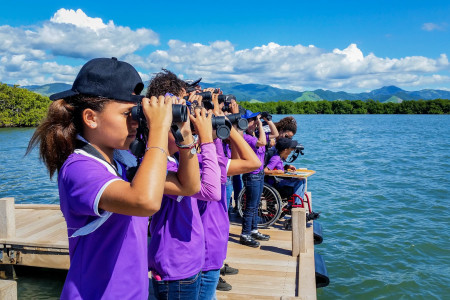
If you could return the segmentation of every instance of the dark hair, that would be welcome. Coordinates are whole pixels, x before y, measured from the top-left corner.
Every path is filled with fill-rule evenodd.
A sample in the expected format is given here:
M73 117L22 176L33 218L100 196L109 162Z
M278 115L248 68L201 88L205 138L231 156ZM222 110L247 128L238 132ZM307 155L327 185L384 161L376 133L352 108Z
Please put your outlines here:
M47 115L41 122L34 133L27 147L26 154L30 153L33 148L39 144L40 157L48 169L51 178L56 171L59 171L65 161L68 157L75 149L76 136L83 133L82 112L86 109L91 109L95 111L102 111L106 103L112 100L106 98L81 95L77 95L66 99L60 99L53 102L48 109Z
M166 69L162 69L162 71L156 74L151 80L147 90L146 97L150 98L152 95L157 97L161 95L165 95L166 93L170 93L176 96L180 95L183 89L186 90L186 83L182 80L177 77L174 73Z
M275 125L278 131L292 131L294 135L296 134L297 130L297 125L296 121L292 116L288 116L275 123Z

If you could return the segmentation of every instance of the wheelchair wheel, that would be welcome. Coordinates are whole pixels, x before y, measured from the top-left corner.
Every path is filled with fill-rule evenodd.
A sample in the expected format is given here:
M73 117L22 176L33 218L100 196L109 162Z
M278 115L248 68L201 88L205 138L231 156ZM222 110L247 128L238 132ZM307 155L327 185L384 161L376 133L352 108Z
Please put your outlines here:
M274 223L279 219L282 212L282 204L281 197L278 192L272 187L264 182L264 185L260 203L258 210L259 221L258 226L260 228L268 227ZM243 218L243 213L245 209L246 205L246 197L245 192L246 188L244 186L239 194L237 203L239 215Z

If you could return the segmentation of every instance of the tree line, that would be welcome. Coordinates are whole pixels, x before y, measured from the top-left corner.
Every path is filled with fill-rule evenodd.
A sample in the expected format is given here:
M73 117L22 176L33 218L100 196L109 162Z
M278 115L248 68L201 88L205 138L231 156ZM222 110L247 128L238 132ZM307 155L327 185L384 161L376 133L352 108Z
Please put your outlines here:
M0 127L33 127L38 125L45 115L51 102L48 97L45 97L25 89L20 88L17 86L8 86L10 85L0 83Z
M434 100L417 100L404 101L400 103L380 103L379 101L369 100L365 101L359 100L342 100L329 101L325 100L317 101L304 101L300 102L284 101L260 103L240 102L243 107L252 111L266 111L272 114L286 114L290 115L295 114L450 114L450 100L446 99L436 99Z
M382 103L373 100L361 101L362 100L328 101L324 100L318 101L306 101L302 102L284 101L260 103L240 102L243 107L252 111L267 111L272 114L378 114L450 114L450 100L446 99L436 99L434 100L404 101L401 103ZM49 98L16 86L11 86L0 83L0 127L32 127L37 126L44 117L51 102Z

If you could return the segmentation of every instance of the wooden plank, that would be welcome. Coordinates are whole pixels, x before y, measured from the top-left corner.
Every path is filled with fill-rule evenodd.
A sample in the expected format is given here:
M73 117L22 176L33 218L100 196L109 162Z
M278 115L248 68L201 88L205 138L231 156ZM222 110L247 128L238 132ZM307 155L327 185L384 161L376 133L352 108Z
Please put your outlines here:
M302 169L298 169L295 171L288 171L284 173L278 173L275 171L264 172L266 173L264 174L268 176L285 177L297 178L301 179L306 178L316 173L314 170Z
M0 280L0 299L5 300L17 300L17 285L16 281L12 280Z
M16 233L15 211L14 210L14 198L2 198L0 201L0 239L4 239L11 238L15 237Z
M45 223L45 218L50 215L55 215L51 213L51 211L40 210L34 211L36 210L24 211L16 210L16 219L20 222L17 222L16 227L16 229L20 229L25 230L29 227L33 228L43 220L44 220Z
M18 229L17 228L16 236L19 237L26 237L30 239L30 240L34 240L33 234L39 233L39 232L48 227L50 227L56 224L60 224L63 226L65 226L64 218L63 220L60 215L56 214L52 214L50 210L49 212L48 212L40 218L36 219L34 223L31 223Z
M281 298L278 296L270 296L260 295L256 298L253 297L251 298L247 295L243 295L239 294L232 290L232 291L220 293L217 294L217 298L223 300L229 300L227 299L234 300L246 300L250 299L266 300L278 300Z
M317 297L315 277L314 247L313 225L309 226L311 227L306 228L305 237L305 242L306 252L300 254L299 263L298 285L299 297L306 300L315 300ZM313 221L309 222L312 224Z
M315 275L314 252L309 250L305 253L300 254L300 258L299 273L298 283L299 297L306 299L316 299L316 290Z
M60 210L60 205L44 204L17 204L16 203L15 208L19 210L22 209L42 210Z
M270 241L262 241L260 248L252 248L239 244L239 236L241 232L241 224L235 223L230 228L230 237L226 262L231 266L239 269L239 274L226 276L223 278L232 285L232 290L228 292L217 291L217 299L281 299L297 299L295 293L299 288L300 268L298 259L291 256L292 246L292 235L290 231L280 230L280 224L260 231L271 236ZM22 247L21 259L20 264L55 268L68 268L69 263L68 250L68 242L66 225L63 215L56 204L46 211L44 206L16 205L15 213L17 226L15 238L5 241L0 239L1 247L13 248ZM305 229L309 237L305 240L307 247L306 254L311 256L310 246L314 252L312 228ZM302 261L310 268L311 261L307 260L305 255ZM315 294L314 265L309 271L313 271L314 289ZM27 247L35 247L38 253L31 251ZM303 280L302 284L311 283ZM56 253L60 250L62 255ZM48 250L48 254L42 253Z

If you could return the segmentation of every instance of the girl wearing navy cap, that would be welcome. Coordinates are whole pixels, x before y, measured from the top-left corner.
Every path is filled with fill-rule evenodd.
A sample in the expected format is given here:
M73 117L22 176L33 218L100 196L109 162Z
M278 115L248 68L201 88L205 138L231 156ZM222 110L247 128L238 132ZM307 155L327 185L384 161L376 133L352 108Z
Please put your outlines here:
M70 266L61 296L62 299L148 299L147 236L148 217L159 210L167 173L168 132L172 121L172 97L161 97L142 98L142 106L147 121L150 138L140 168L130 183L126 176L125 167L113 159L115 149L127 150L135 138L138 124L131 116L131 108L136 105L133 96L142 90L143 84L136 70L129 64L113 59L100 58L89 61L81 69L71 90L51 96L54 101L50 106L46 117L36 130L28 146L27 152L40 143L40 156L48 168L51 178L57 171L61 210L66 220L69 240ZM171 176L166 179L172 185L181 185L175 176ZM192 177L191 186L198 183L198 177Z

